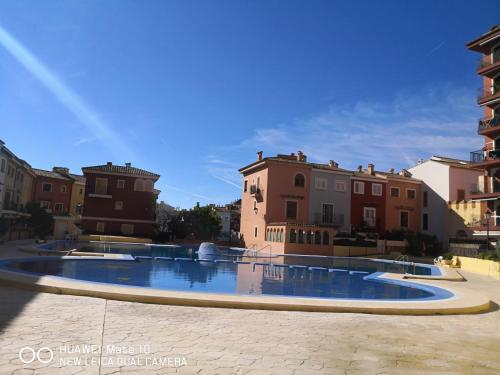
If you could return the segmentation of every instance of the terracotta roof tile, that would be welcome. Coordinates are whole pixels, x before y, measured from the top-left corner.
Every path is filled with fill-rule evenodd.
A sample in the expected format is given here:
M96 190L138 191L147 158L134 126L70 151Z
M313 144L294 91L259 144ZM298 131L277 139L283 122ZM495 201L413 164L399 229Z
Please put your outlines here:
M158 179L160 175L138 168L126 165L126 166L117 165L109 164L104 165L92 166L87 167L83 167L82 170L84 173L93 171L97 172L125 174L135 175L148 177L152 177Z

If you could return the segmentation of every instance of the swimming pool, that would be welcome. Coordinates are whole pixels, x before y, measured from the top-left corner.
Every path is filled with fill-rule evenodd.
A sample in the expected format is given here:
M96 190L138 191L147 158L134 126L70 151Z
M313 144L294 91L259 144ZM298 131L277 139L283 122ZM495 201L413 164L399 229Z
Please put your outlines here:
M5 260L0 263L0 269L38 276L53 276L96 283L147 288L174 291L210 293L229 295L273 296L330 299L348 299L398 301L421 301L451 298L453 294L445 289L399 280L392 280L381 277L382 272L376 269L385 263L365 259L364 269L332 268L294 264L275 264L223 259L215 260L202 260L185 258L123 259L95 259L72 257L58 258L52 257Z
M348 271L359 271L371 273L377 272L408 273L419 275L435 276L441 274L438 267L421 264L412 264L383 260L375 260L364 258L321 256L289 255L275 255L271 258L263 254L262 258L256 258L245 253L244 249L239 248L223 247L217 257L211 260L262 262L267 264L318 267L333 269L340 269ZM42 249L53 250L67 250L76 249L83 252L98 252L130 255L134 257L153 258L185 258L195 260L199 259L198 250L198 245L168 245L97 242L75 242L55 241L50 243L37 246Z

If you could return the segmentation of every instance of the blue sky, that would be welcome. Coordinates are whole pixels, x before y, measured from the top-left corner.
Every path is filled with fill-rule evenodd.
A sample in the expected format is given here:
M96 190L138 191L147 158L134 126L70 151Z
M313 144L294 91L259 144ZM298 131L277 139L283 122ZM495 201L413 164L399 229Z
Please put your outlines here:
M265 155L303 150L312 161L326 162L332 158L348 169L373 161L379 170L407 167L433 154L467 158L468 152L481 147L481 139L475 132L480 113L474 99L481 82L475 74L477 55L466 50L465 44L499 22L500 2L494 1L186 1L0 1L0 136L14 152L35 167L49 169L54 165L70 167L76 173L85 165L128 162L160 174L161 199L175 206L190 207L197 203L224 203L240 197L240 179L236 169L255 160L255 152L262 148Z

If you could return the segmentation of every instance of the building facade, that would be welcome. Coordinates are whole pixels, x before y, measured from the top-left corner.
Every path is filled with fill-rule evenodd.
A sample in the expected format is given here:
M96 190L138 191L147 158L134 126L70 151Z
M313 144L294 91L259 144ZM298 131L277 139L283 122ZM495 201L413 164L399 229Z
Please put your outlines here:
M387 183L386 179L376 175L373 164L369 164L365 171L360 165L357 171L353 173L351 187L351 222L352 228L355 232L370 233L381 233L385 231L386 201Z
M463 232L470 233L471 229L463 218L450 209L450 204L456 204L456 202L471 202L470 196L478 191L478 180L483 176L483 172L466 161L438 156L434 156L429 159L421 162L417 165L409 169L413 176L423 182L421 195L422 209L421 227L423 233L435 235L441 243L446 246L450 237L460 237ZM478 203L478 207L473 209L481 209L482 204ZM466 207L473 207L469 203Z
M496 237L500 237L500 25L497 25L484 34L467 44L468 49L481 54L476 72L481 78L483 84L479 94L477 103L483 109L483 118L478 121L478 134L484 138L484 147L480 150L471 152L471 161L476 168L481 168L484 172L480 179L477 191L473 192L468 197L478 202L485 202L487 211L491 216L488 226L491 230L489 234ZM481 226L476 229L476 235L484 235L487 227L485 220L481 220Z
M54 167L52 171L37 169L33 169L35 176L35 181L33 187L32 201L40 204L41 207L44 208L55 216L68 216L70 211L73 179L68 176L67 173L60 173L61 169L62 168Z
M124 166L107 163L108 164L81 168L86 180L84 202L81 225L86 232L90 234L129 235L150 237L154 234L156 202L158 192L154 188L155 182L159 179L159 175L145 170L133 167L128 162Z

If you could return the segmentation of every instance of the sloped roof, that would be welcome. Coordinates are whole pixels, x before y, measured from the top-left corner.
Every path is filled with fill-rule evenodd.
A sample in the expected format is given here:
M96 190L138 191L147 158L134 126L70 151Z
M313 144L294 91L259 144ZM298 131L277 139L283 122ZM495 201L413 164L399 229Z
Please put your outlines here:
M84 176L70 173L69 176L76 181L81 183L85 184L86 180L86 178Z
M115 165L108 163L109 164L95 166L83 167L82 170L84 173L87 172L115 173L117 174L132 175L142 176L147 177L151 177L157 179L161 176L160 175L138 168L127 165L124 166L120 165Z
M64 180L71 181L72 181L72 179L56 172L44 170L40 169L32 168L33 173L37 176Z

